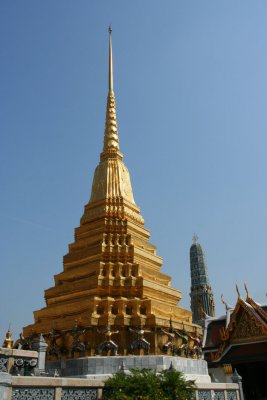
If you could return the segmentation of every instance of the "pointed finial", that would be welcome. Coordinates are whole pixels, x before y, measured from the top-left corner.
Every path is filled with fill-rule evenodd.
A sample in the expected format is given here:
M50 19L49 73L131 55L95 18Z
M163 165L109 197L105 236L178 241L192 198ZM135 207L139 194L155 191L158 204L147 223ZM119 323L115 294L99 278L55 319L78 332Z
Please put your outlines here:
M224 298L223 294L221 294L221 300L222 302L225 306L226 310L228 310L232 309L232 307L228 305L225 299Z
M168 371L171 371L175 369L173 365L173 364L172 360L171 363L168 369Z
M119 369L120 372L123 372L127 369L124 361L122 361L120 366Z
M104 138L104 143L103 152L101 155L101 159L112 158L116 157L122 159L122 155L119 152L119 143L117 121L116 116L116 112L115 95L113 89L113 64L112 41L112 29L110 24L109 29L109 71L108 76L109 74L108 92L106 112L106 120Z
M236 283L236 289L238 296L239 300L241 297L238 286L237 285Z
M247 296L247 299L250 298L249 292L247 286L245 282L244 281L244 285Z
M198 297L197 302L199 306L200 315L200 319L205 319L203 320L210 318L211 316L206 313L203 306L202 300L199 298Z
M198 243L198 236L194 233L193 237L192 238L194 244Z
M124 361L122 361L119 367L119 371L118 372L125 375L131 375L131 374L130 370L126 367L126 365Z
M233 383L240 383L242 382L242 378L238 373L236 369L234 371L234 375L233 373L232 378Z
M110 24L109 29L109 92L112 92L113 90L113 60L112 43L112 28Z
M2 346L4 348L12 349L13 347L12 333L10 329L10 325L9 323L9 327L7 332L6 335L4 342Z

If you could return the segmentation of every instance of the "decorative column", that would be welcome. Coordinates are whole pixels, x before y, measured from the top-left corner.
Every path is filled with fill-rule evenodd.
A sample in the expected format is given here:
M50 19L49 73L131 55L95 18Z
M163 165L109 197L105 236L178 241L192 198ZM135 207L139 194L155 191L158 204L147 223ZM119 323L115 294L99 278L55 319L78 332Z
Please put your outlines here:
M242 378L238 373L236 369L235 369L234 373L232 377L232 379L233 383L237 383L239 385L240 395L240 400L244 400L244 396L242 384Z
M37 336L39 337L34 338L33 342L32 343L32 350L37 351L38 353L38 358L37 367L40 372L45 372L46 353L48 345L45 341L43 335L41 334Z
M11 397L11 380L12 378L10 374L5 372L0 372L0 399L3 400L9 400Z

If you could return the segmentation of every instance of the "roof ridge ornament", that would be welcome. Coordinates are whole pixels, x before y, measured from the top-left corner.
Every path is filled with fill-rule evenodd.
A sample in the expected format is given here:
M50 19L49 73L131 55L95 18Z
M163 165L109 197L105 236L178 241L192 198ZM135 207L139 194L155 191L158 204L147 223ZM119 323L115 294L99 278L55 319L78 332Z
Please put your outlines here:
M221 294L221 300L224 305L225 305L226 313L226 324L225 326L226 330L228 326L230 322L230 320L231 312L234 308L228 304L226 302L224 298L223 294Z
M246 283L244 281L244 285L247 296L247 299L250 299L251 297L248 290Z
M242 299L242 297L241 297L239 289L237 283L236 286L236 290L238 295L238 299Z
M222 293L221 296L221 300L224 305L225 305L226 311L229 310L233 309L233 307L227 303Z
M192 239L194 244L197 244L198 243L198 239L199 239L196 233L194 233Z

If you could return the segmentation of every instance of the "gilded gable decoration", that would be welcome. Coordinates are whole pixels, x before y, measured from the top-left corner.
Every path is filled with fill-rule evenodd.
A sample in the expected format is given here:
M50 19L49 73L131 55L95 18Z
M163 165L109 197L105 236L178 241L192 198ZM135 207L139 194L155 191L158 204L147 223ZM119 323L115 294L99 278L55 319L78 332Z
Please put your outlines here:
M250 339L254 337L258 337L265 336L263 330L257 324L255 320L250 317L247 313L243 312L243 313L237 325L235 330L234 330L232 335L232 339Z
M221 359L231 347L246 342L254 343L260 341L267 340L267 324L266 313L261 306L252 300L247 291L247 298L245 302L241 296L237 286L238 299L235 307L231 315L229 324L225 327L221 327L219 333L220 331L221 342L218 350L210 354L210 358L213 362Z

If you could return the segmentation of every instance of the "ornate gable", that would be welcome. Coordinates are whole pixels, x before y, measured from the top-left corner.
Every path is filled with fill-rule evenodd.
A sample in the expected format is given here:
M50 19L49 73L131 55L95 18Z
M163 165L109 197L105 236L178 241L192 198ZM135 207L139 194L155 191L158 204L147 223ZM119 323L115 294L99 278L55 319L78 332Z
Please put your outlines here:
M263 327L250 315L247 312L243 311L235 329L233 330L231 335L230 336L230 342L242 341L247 340L251 341L251 340L266 336L266 334L264 331Z
M246 300L247 304L248 303L252 306L255 311L261 318L266 324L267 322L267 314L265 310L249 296L249 293Z
M265 340L267 341L267 324L261 313L257 310L248 302L243 300L239 294L237 303L231 317L230 322L227 328L221 328L220 332L221 338L221 343L218 351L214 353L211 353L211 361L219 361L230 349L233 346L246 343L253 343Z

